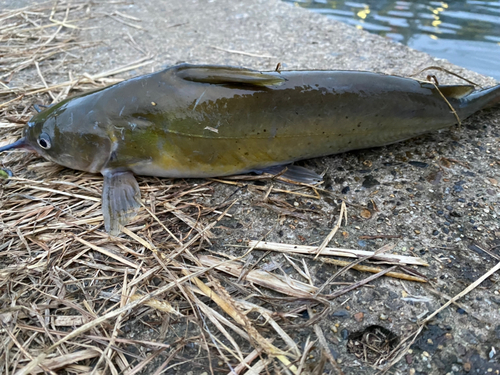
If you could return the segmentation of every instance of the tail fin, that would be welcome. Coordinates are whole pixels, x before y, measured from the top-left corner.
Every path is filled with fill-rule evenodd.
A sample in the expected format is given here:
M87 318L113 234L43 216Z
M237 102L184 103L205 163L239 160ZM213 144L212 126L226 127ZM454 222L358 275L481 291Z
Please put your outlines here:
M473 91L469 94L466 93L466 90L462 90L464 95L445 95L449 100L449 101L458 114L461 119L465 119L474 113L483 109L492 107L500 104L500 85L497 85L483 90ZM441 87L438 88L442 91Z
M475 105L476 111L479 110L495 106L500 103L500 84L495 86L475 92L471 94L466 99Z

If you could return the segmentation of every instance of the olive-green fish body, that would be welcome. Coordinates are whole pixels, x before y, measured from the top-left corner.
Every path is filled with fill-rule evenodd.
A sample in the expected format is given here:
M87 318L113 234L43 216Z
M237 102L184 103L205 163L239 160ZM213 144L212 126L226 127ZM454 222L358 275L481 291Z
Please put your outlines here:
M364 72L336 71L265 73L277 79L277 83L268 85L206 83L194 82L177 76L178 68L158 73L101 91L102 113L108 115L100 121L107 124L114 144L114 154L106 168L128 168L136 174L166 177L209 177L235 174L289 163L297 160L327 155L356 149L386 145L449 126L458 122L448 103L443 99L434 85L410 79ZM480 109L465 100L449 98L462 119ZM182 72L197 68L183 67Z
M166 177L211 177L263 170L269 167L288 164L294 161L357 149L386 145L450 126L479 110L500 102L500 86L478 91L471 86L439 86L407 78L358 71L305 71L261 72L231 67L179 65L159 72L128 80L109 87L66 100L34 116L26 129L26 143L47 158L68 167L93 172L100 172L104 175L103 210L107 230L116 234L139 206L139 190L133 174Z

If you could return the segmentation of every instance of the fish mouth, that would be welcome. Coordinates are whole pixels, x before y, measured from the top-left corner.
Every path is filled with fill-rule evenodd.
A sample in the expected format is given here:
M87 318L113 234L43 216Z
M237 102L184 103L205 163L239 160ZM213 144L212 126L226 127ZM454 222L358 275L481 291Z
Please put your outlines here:
M0 152L1 152L13 149L25 149L30 151L34 151L34 150L31 145L27 142L26 137L22 137L22 138L15 142L4 146L0 147Z

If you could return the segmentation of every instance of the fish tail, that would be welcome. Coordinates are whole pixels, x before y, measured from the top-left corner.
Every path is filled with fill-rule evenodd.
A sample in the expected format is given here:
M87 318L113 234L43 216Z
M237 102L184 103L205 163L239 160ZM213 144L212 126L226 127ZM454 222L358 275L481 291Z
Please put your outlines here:
M495 86L476 92L468 96L468 98L473 104L474 102L475 111L488 108L493 107L500 104L500 84Z
M500 104L500 85L496 85L490 89L489 97L489 101L488 102L484 108L488 108L493 107L499 104Z

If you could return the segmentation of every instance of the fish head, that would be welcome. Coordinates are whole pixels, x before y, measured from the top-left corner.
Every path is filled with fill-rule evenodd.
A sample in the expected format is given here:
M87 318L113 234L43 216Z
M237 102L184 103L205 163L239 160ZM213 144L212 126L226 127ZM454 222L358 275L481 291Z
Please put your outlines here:
M31 148L45 158L56 163L69 168L95 173L101 171L111 155L112 145L104 124L96 117L96 110L78 104L74 97L71 101L64 101L36 114L29 121L25 130L24 137L27 148Z

